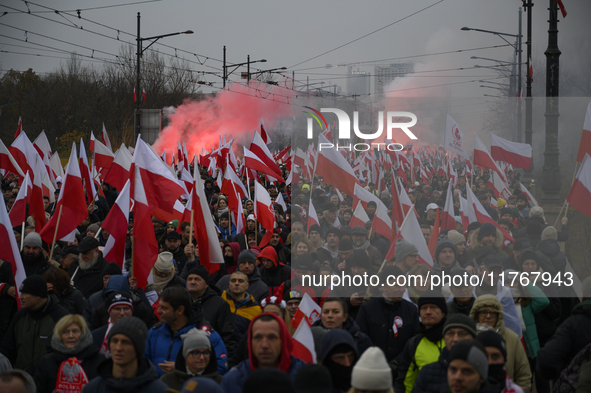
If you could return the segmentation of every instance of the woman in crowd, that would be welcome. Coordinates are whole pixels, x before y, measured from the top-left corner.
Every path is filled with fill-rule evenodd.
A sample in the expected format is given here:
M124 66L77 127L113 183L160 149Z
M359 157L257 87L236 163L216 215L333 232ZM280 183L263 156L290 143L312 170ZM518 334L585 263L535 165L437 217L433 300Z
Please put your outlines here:
M73 288L68 274L65 270L53 268L48 270L44 273L43 277L47 283L48 292L55 294L59 299L62 305L72 314L83 314L85 303L84 295L77 289Z

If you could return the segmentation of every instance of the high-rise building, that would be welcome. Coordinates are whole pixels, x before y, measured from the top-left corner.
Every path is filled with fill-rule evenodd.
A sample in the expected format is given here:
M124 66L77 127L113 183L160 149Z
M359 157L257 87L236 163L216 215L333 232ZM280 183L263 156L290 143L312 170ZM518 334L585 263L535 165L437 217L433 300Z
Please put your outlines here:
M371 73L364 71L354 71L350 66L348 70L347 87L347 94L351 96L352 95L357 95L364 96L369 95L371 91L370 87L371 83Z
M401 77L413 72L414 68L414 63L394 63L386 65L376 65L374 75L375 76L374 83L374 93L379 96L384 92L384 87L388 84L396 79L396 78Z

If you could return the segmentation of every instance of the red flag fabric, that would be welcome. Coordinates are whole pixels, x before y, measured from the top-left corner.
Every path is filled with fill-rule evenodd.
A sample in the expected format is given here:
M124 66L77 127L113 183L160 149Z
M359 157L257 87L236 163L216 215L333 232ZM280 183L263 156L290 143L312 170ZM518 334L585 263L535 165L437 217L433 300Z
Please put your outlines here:
M110 168L114 160L115 156L109 148L99 141L95 139L94 144L94 158L93 165L97 168L99 168L99 171L106 174Z
M496 161L504 161L516 167L523 168L527 170L531 167L532 153L532 148L529 144L514 142L510 141L497 136L491 133L490 135L491 145L491 156Z
M130 197L130 182L128 179L111 209L102 224L101 227L109 233L109 237L105 245L103 252L103 257L106 261L117 263L121 269L125 261L125 248L129 219L129 213L131 204Z
M112 153L112 148L111 143L108 136L104 123L103 122L102 135L102 142Z
M196 167L194 175L195 184L191 193L191 197L187 205L187 209L192 209L194 218L193 223L195 237L197 241L200 263L206 267L211 274L217 272L224 261L221 249L219 245L216 229L213 220L205 194L203 181L199 175L199 171Z
M249 148L244 147L244 165L248 168L261 172L274 178L279 180L283 180L282 174L276 164L274 167L270 167L264 162L256 155L248 149Z
M455 217L454 219L455 214L453 202L453 185L449 182L447 193L445 205L443 211L441 215L441 230L455 230L456 226L455 225Z
M530 205L530 207L536 206L540 206L539 205L537 201L525 186L520 182L520 188L522 192L526 194L528 200Z
M264 124L264 122L262 117L261 115L260 123L260 127L261 131L260 135L262 139L265 144L268 144L272 142L268 134L265 129Z
M0 243L3 247L0 247L0 259L9 263L11 267L15 290L15 296L19 310L21 307L19 296L19 289L26 276L19 249L12 227L11 223L4 200L4 198L0 198ZM6 283L0 283L0 290L2 290L4 286L10 284L5 282Z
M310 197L308 212L307 231L308 234L312 225L319 225L319 220L314 206L311 199Z
M275 222L274 211L269 193L265 189L259 182L255 181L255 187L254 214L256 219L266 231L259 245L261 248L267 245L272 236Z
M18 163L14 158L7 147L4 144L0 138L0 172L4 175L9 173L13 173L17 175L21 178L25 178L25 174Z
M431 267L433 266L433 259L421 230L414 207L412 205L412 212L407 213L404 220L401 225L400 230L396 238L392 239L390 248L385 258L387 260L391 259L395 254L395 245L397 237L401 237L415 245L417 247L419 256L419 263L425 264Z
M22 131L22 120L20 116L19 115L19 119L17 129L15 133L14 139L17 139L20 134Z
M589 202L591 199L591 157L586 153L583 161L566 199L575 209L589 217L591 217L591 205Z
M321 307L312 299L308 293L304 293L302 300L292 320L292 325L297 331L297 329L303 320L310 326L317 320L321 318Z
M43 228L40 233L41 237L48 243L53 242L57 224L60 217L65 218L60 221L56 239L60 239L70 234L88 215L87 205L85 199L76 147L75 143L73 143L69 162L62 185L58 199L56 203L55 213Z
M113 161L109 170L107 174L103 181L114 186L117 190L121 190L126 182L130 177L130 170L133 158L126 146L123 143L119 149L115 154Z
M588 105L583 126L583 129L579 146L577 157L577 161L581 164L586 154L591 154L591 101Z
M476 216L476 220L482 224L487 223L493 224L496 228L502 232L505 241L514 242L514 238L498 224L492 219L488 213L477 199L470 188L468 186L466 190L468 198L468 203L472 205Z
M88 163L84 142L81 137L80 144L80 150L79 155L81 176L83 180L86 191L87 203L90 204L94 203L97 192L94 186L94 182L92 181L92 177L90 171L90 167Z
M381 200L377 206L375 214L372 223L372 227L373 231L387 238L391 238L392 234L392 221L388 213L387 208Z
M283 178L281 172L267 146L260 135L255 130L250 146L249 150L261 160L275 175L270 175L283 182Z
M439 236L440 232L439 221L440 223L439 216L439 208L437 208L436 215L436 217L430 237L430 239L428 245L429 250L432 256L434 257L437 243Z
M314 340L310 327L309 323L300 323L298 327L295 331L293 335L293 348L291 354L295 357L300 359L309 364L315 364L317 356L315 351Z
M46 156L48 159L51 154L51 147L49 143L46 135L44 131L42 131L38 136L33 143L33 145L43 160Z
M477 134L474 134L474 148L473 161L474 165L479 165L487 168L497 172L502 180L505 182L507 181L505 175L497 165L489 154L487 149L483 143L480 139Z
M40 232L45 225L47 221L45 213L43 198L43 183L42 179L47 175L45 167L42 162L40 157L37 154L36 161L36 165L35 167L36 175L32 183L32 191L28 196L27 201L29 205L29 215L35 217L35 231Z
M350 165L345 158L334 149L325 148L319 150L317 160L315 173L323 178L325 182L350 195L354 195L355 184L360 184L353 171ZM324 144L327 146L331 143L321 135L319 135L319 145Z
M21 226L26 219L26 215L27 199L28 194L32 193L32 184L30 179L28 171L23 181L20 188L15 201L13 204L9 213L10 222L12 227Z
M24 173L28 171L32 181L34 178L35 174L34 172L35 162L35 158L38 154L36 150L33 145L28 138L25 132L21 132L19 136L16 138L8 149Z
M562 1L563 0L557 0L558 5L562 14L563 18L565 18L567 14L566 10Z
M366 222L370 221L366 211L363 206L362 203L357 203L350 222L349 225L352 228L357 226L364 227Z
M134 87L133 96L133 101L136 102L137 102L137 93L135 88Z

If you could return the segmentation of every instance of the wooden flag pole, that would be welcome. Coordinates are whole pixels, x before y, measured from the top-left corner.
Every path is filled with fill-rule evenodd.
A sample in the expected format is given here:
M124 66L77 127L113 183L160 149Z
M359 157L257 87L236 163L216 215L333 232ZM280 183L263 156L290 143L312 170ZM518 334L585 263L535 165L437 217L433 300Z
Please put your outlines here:
M50 252L49 260L51 261L53 256L54 249L57 235L60 222L61 218L62 208L63 210L63 205L60 205L60 208L58 213L58 217L54 234L52 245Z
M21 240L20 251L22 251L24 246L24 242L25 222L23 222L22 225L21 236Z
M193 227L194 215L194 211L193 206L191 210L190 223L190 235L189 244L192 245L193 235Z
M565 198L565 201L558 215L555 223L554 224L555 229L557 225L563 210L566 205L566 210L564 216L564 217L567 215L568 211L569 204L567 200ZM578 170L579 162L577 162L575 168L572 181L571 182L571 189L572 187L572 183L573 185L576 178L577 170Z

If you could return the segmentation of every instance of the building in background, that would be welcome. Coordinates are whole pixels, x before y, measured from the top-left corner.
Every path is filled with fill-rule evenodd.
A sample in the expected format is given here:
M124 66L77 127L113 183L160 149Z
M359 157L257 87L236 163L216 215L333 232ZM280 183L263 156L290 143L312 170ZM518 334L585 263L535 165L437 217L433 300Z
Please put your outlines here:
M414 68L414 63L394 63L386 65L376 65L374 71L374 93L379 97L384 91L384 87L397 78L401 77L413 72Z
M355 72L350 65L348 68L347 89L347 94L350 96L354 95L365 96L369 95L371 91L371 73L366 71L360 71L358 68Z

